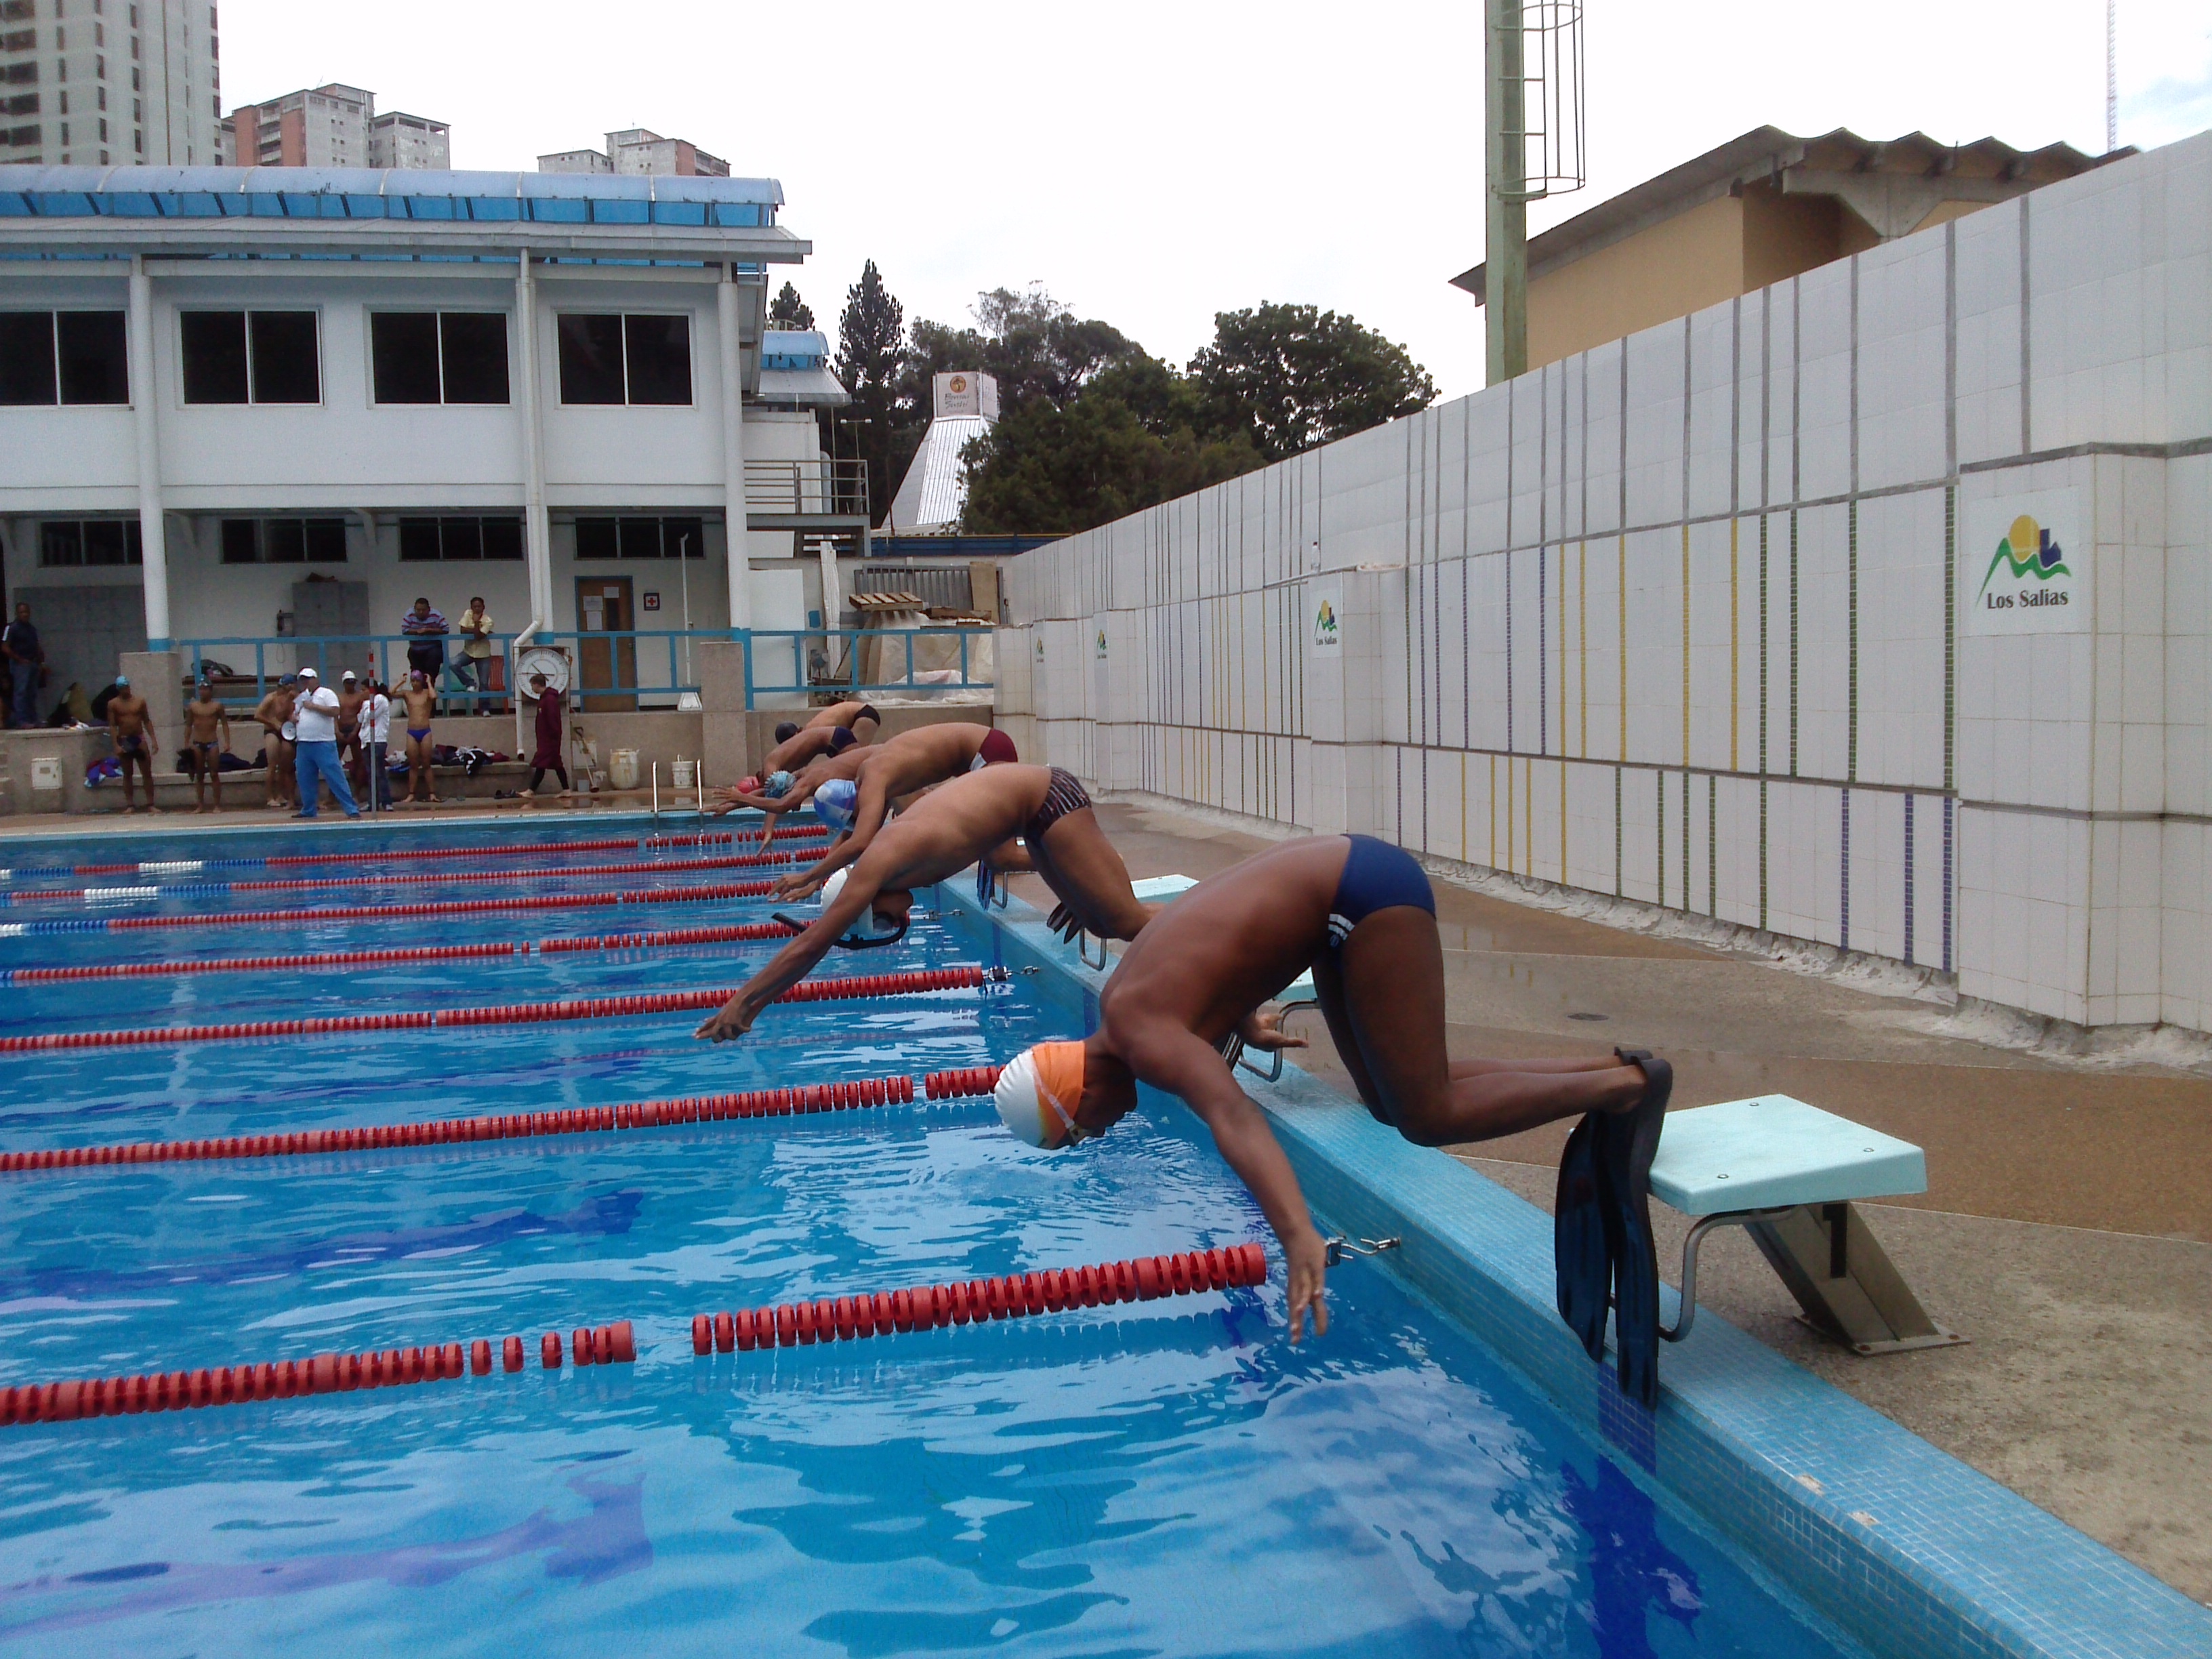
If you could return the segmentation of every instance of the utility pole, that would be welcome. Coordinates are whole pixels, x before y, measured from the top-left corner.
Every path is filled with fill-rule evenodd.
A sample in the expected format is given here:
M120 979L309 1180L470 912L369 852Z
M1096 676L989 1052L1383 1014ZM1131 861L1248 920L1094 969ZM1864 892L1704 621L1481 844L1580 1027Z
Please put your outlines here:
M1486 384L1495 385L1525 373L1527 367L1527 210L1525 87L1522 0L1485 0L1486 112Z
M2117 78L2117 0L2107 0L2106 60L2106 154L2118 149Z

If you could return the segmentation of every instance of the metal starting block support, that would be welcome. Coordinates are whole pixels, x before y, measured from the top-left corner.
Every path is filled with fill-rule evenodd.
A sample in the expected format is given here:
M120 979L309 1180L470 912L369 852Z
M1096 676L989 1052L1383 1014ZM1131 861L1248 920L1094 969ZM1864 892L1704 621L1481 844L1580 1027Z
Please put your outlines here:
M1807 1325L1865 1355L1956 1345L1967 1340L1932 1320L1853 1206L1852 1200L1926 1191L1925 1160L1922 1149L1784 1096L1774 1095L1668 1114L1650 1177L1653 1194L1696 1220L1685 1242L1679 1320L1660 1334L1675 1342L1687 1335L1694 1319L1698 1255L1705 1235L1722 1226L1741 1225L1800 1304Z

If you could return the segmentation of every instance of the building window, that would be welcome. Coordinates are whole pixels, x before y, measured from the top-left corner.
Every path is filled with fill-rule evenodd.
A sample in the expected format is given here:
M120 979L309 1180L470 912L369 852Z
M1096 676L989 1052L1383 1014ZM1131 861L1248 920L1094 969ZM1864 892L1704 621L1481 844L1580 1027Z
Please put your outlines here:
M133 519L45 522L41 526L40 563L44 568L142 565L143 553L140 523Z
M575 521L575 556L579 561L615 559L704 558L703 521L697 517L579 517Z
M463 561L520 561L523 557L523 522L519 516L403 517L399 521L400 557L403 562Z
M689 315L562 313L557 319L562 402L569 404L686 405L692 402Z
M343 563L347 558L345 522L342 518L224 519L222 522L222 562L225 564L280 563Z
M0 312L0 405L125 404L129 400L125 313L119 311L46 312Z
M189 404L317 404L320 399L317 318L314 312L186 311L179 313L185 401Z
M371 317L373 374L375 401L380 404L505 404L510 401L506 317L501 313L372 313Z

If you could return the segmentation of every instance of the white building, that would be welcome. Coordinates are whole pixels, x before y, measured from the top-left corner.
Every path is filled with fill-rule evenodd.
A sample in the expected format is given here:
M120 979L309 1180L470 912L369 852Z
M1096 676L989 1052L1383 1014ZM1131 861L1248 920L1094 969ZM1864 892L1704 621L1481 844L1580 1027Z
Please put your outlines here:
M390 635L418 593L451 617L482 593L501 631L659 629L805 625L809 580L793 559L800 535L860 530L820 458L812 406L843 396L822 364L827 344L787 342L763 399L762 326L769 266L802 260L810 246L776 222L782 191L775 180L274 169L43 169L0 174L0 549L9 599L31 600L60 673L98 685L120 651L222 638L205 653L250 670L259 641L283 635ZM728 528L750 480L749 535L732 560ZM672 684L647 650L635 670L644 687Z
M239 105L222 123L223 149L220 159L234 166L446 170L452 165L448 124L398 112L378 112L374 92L341 83L329 83L254 104Z
M933 419L888 510L886 529L896 534L940 534L956 530L963 510L967 485L966 447L971 441L989 432L1000 412L995 378L977 373L956 372L935 374L933 385Z
M605 150L581 149L542 155L537 159L540 173L623 174L642 176L729 176L729 163L685 140L666 137L641 127L607 132Z
M220 91L216 8L204 0L0 0L0 163L58 165L209 165L219 161Z

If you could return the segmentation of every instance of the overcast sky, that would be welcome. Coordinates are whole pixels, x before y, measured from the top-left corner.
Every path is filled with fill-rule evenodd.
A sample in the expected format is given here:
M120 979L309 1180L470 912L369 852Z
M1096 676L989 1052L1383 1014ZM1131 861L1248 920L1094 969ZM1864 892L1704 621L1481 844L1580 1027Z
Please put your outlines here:
M847 287L872 257L908 315L961 322L979 289L1033 283L1180 363L1211 336L1213 313L1276 300L1344 310L1407 346L1454 396L1482 383L1480 313L1447 279L1480 258L1481 54L1475 5L1373 0L1353 5L1125 0L1109 7L935 0L932 3L743 6L682 0L495 4L479 0L380 0L375 7L303 5L297 0L221 0L223 106L335 79L374 90L380 104L451 122L458 167L530 168L539 152L600 144L605 130L641 125L728 157L735 173L780 179L787 195L782 221L815 249L793 278L823 325L833 329ZM1531 210L1537 230L1761 123L1808 135L1842 126L1881 139L1918 128L1947 143L1992 135L2022 149L2063 140L2094 153L2105 148L2105 6L2098 0L1864 0L1854 8L1591 0L1586 27L1589 188ZM2212 8L2203 0L2120 0L2121 141L2147 148L2212 126Z

